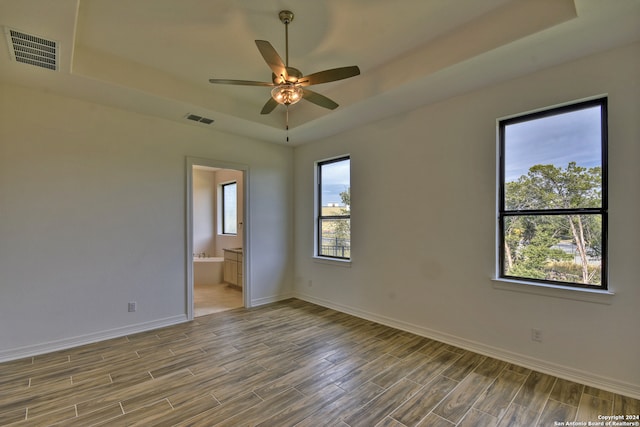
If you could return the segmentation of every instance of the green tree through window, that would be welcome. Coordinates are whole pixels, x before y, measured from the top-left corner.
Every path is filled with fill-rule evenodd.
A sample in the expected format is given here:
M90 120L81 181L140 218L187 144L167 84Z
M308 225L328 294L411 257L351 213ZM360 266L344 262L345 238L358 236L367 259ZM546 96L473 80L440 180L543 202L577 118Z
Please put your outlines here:
M500 124L501 175L500 192L500 276L574 286L606 288L606 176L603 171L606 167L606 98L501 121ZM592 126L595 119L597 126Z
M317 191L318 209L317 213L316 238L317 242L316 255L323 257L343 259L351 259L350 214L350 157L345 157L318 162L317 167Z

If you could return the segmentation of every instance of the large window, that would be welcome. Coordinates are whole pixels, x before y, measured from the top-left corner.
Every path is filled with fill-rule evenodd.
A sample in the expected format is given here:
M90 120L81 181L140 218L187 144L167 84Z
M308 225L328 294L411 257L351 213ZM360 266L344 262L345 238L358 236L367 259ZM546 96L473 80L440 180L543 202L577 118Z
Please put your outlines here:
M602 98L506 119L499 122L500 168L499 175L499 276L503 278L573 287L607 289L607 99Z
M320 162L317 165L317 189L318 205L316 231L316 239L317 243L316 256L327 257L347 260L351 258L350 232L350 159L348 156Z
M222 197L221 195L222 206L221 210L222 214L222 234L237 234L237 182L232 182L221 185Z

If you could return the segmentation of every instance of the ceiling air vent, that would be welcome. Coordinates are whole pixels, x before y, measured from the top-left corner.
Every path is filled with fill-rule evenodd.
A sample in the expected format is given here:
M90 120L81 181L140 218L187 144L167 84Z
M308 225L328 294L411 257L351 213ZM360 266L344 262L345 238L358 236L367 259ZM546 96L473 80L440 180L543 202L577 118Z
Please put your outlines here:
M58 70L58 60L59 46L57 42L32 35L6 27L5 32L7 39L11 56L15 61L40 67L52 70Z
M215 121L212 119L208 118L189 113L186 117L188 120L192 120L193 121L198 122L209 125L213 123Z

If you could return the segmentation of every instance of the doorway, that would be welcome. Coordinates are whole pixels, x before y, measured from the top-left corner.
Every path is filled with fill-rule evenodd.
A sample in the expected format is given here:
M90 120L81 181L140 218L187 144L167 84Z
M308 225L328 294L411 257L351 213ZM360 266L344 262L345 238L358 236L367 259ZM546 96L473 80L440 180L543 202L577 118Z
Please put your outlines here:
M244 165L235 164L211 159L187 158L187 204L186 214L187 230L186 258L187 272L187 319L247 306L249 299L248 261L248 231L247 227L248 187L247 182L248 168Z

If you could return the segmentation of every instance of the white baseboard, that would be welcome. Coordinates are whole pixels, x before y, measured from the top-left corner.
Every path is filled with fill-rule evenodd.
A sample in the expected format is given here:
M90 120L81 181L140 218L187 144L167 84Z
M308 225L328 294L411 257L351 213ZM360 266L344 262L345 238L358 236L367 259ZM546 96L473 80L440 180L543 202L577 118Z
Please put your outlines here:
M166 318L108 330L54 341L12 349L0 351L0 363L8 361L52 352L66 349L133 334L186 322L188 317L185 315L178 315Z
M282 301L287 299L294 298L294 296L291 292L286 294L282 294L273 296L254 299L251 300L251 307L254 307L271 303Z
M0 363L4 362L48 353L93 343L132 334L160 328L185 322L189 320L186 315L179 315L157 320L89 334L80 336L74 337L6 350L0 350ZM258 306L293 298L291 293L256 299L251 300L251 307Z
M306 301L401 330L448 344L517 365L561 378L634 398L640 400L640 386L609 378L535 358L523 354L510 351L452 335L366 311L325 300L301 293L295 293L293 297Z

